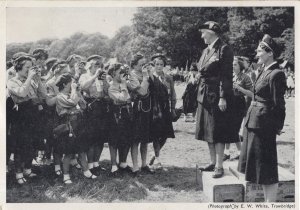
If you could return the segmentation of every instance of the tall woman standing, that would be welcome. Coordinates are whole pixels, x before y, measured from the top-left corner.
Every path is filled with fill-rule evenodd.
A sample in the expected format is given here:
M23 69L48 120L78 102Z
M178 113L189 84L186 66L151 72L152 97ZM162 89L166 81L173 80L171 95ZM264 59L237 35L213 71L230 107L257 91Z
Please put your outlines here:
M14 108L16 111L14 115L13 124L14 125L12 131L16 139L15 146L16 144L15 153L15 159L16 177L18 184L24 184L26 181L25 176L29 178L37 176L31 171L31 164L34 157L34 150L33 145L37 138L36 131L37 126L41 126L36 124L38 115L38 105L41 99L45 99L46 95L46 90L41 81L41 75L37 68L33 66L33 61L31 57L25 56L20 56L15 62L16 76L9 80L7 84L8 91L14 103Z
M162 167L162 165L159 159L160 151L166 142L167 138L175 138L174 131L172 123L172 119L176 116L175 110L176 100L176 95L174 87L174 82L172 77L164 73L163 69L166 64L166 57L159 53L152 56L152 58L154 65L154 71L152 79L153 85L153 104L152 102L153 110L153 120L151 126L151 137L153 141L153 144L155 155L150 163L151 165L155 160L154 168L158 169Z
M266 34L258 46L257 50L258 64L263 64L264 68L258 76L254 84L253 93L253 99L247 113L245 120L245 127L243 137L244 140L240 157L238 170L245 173L245 180L262 185L266 202L275 202L278 188L278 169L276 141L276 135L280 135L284 124L285 114L285 104L284 95L286 88L286 84L285 75L283 71L279 69L279 65L276 59L280 54L279 47L272 37Z

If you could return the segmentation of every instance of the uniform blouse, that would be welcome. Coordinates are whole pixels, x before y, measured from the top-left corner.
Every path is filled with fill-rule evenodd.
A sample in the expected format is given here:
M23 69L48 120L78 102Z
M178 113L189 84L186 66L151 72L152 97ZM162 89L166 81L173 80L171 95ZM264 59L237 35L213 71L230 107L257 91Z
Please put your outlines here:
M168 92L169 98L170 103L171 101L171 109L175 109L176 103L176 94L174 86L174 82L172 77L166 74L162 73L162 75L158 76L154 71L154 76L156 76L166 87Z
M73 94L69 94L69 95L59 92L56 98L56 111L59 116L61 116L65 114L70 114L70 113L78 111L77 105L80 100L80 96L77 93Z
M129 103L131 102L129 93L127 87L126 83L121 83L113 82L109 88L108 91L108 93L111 99L113 100L114 104L118 105L120 104Z
M237 75L234 75L233 80L233 82L238 84L238 85L244 89L249 90L251 90L253 86L252 83L251 79L250 78L247 74L241 72ZM234 95L237 96L244 96L244 94L236 89L234 89Z
M27 79L20 79L16 77L14 77L7 81L7 87L9 94L12 98L15 103L17 104L31 100L36 104L38 104L39 103L41 99L45 99L46 97L46 90L44 85L40 82L36 82L33 80L31 80L31 85L27 87L24 84L26 80Z
M140 96L146 96L148 93L149 84L148 80L144 80L141 72L139 72L135 70L132 70L130 74L127 86L130 91L131 91L132 97L134 99Z
M84 92L83 95L88 98L102 98L108 95L108 88L109 86L107 82L105 81L100 80L96 79L89 88L84 89L82 88L82 90ZM83 83L86 81L92 79L90 78L94 76L89 72L86 73L81 75L79 79L79 82L80 86L83 87Z

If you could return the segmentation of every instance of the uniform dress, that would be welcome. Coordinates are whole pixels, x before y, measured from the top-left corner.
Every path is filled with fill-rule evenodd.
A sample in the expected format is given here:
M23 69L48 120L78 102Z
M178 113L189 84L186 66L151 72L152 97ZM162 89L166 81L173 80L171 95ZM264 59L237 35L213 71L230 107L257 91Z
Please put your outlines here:
M50 150L53 148L53 152L57 153L56 152L56 146L57 144L56 139L53 138L53 130L56 125L57 127L58 121L58 117L56 113L56 106L54 105L52 106L47 106L46 109L45 114L47 118L46 127L46 133L48 145ZM59 90L57 86L56 85L56 79L58 79L54 76L46 82L46 86L47 94L48 98L52 98L57 96L59 94Z
M78 154L87 151L88 147L85 141L85 133L83 127L83 111L76 105L79 105L80 98L79 94L77 97L72 95L67 95L60 92L56 98L56 113L58 117L57 125L61 125L66 124L70 127L68 132L63 132L61 135L57 136L56 147L56 152L61 155L63 154L67 155L72 154Z
M183 112L184 114L193 113L197 110L198 103L197 102L198 83L194 82L191 81L194 76L189 74L188 83L182 97L183 101Z
M108 142L110 137L110 128L112 121L111 99L108 96L108 88L109 86L107 82L100 80L96 79L88 89L82 89L84 98L87 103L85 114L85 123L87 145L91 146L96 145L101 145ZM90 79L93 75L88 72L86 73L81 75L80 80L79 78L79 83L82 87L85 81Z
M286 88L286 82L284 72L279 69L278 63L274 63L259 74L253 88L254 93L253 98L245 119L245 126L243 136L244 142L243 142L240 156L238 170L243 173L245 173L245 179L248 181L259 184L273 184L278 182L278 178L276 140L276 132L283 128L285 116L285 103L284 96Z
M205 49L198 63L197 63L200 75L197 100L198 101L197 118L196 131L195 138L198 140L203 140L212 143L233 143L234 131L232 124L232 120L234 109L232 84L233 74L233 53L231 49L218 38L213 44ZM220 97L225 98L227 105L226 111L222 112L218 105Z
M14 151L17 157L21 158L20 161L24 161L26 165L24 166L27 168L31 168L31 162L34 156L34 143L38 141L39 135L36 131L40 126L38 123L38 111L39 113L38 105L41 99L45 99L46 95L46 90L44 86L39 82L37 83L32 80L30 86L26 88L24 85L25 79L21 79L14 77L7 81L7 86L9 94L14 103L13 107L14 111L12 122L11 133L15 139L15 147ZM19 161L16 161L16 164L19 164Z
M113 101L112 109L113 113L113 121L111 125L111 139L109 142L110 145L120 148L123 146L130 146L133 142L133 113L130 95L127 88L127 83L123 84L115 82L113 82L109 88L108 91L110 97Z
M247 110L246 99L243 93L242 93L236 89L234 89L234 101L235 105L233 125L234 129L234 133L235 135L233 140L236 142L240 142L239 133L241 126L242 122ZM252 82L249 76L248 75L241 72L239 74L234 76L233 81L239 85L241 87L247 90L252 90Z
M147 85L150 81L143 81L142 73L134 70L130 73L128 84L127 82L128 89L130 92L133 103L133 123L134 121L133 127L134 131L133 132L133 136L134 142L139 143L151 143L150 136L150 126L152 119L151 93Z
M173 79L171 76L163 74L159 76L155 74L153 77L153 81L151 81L150 88L152 91L153 118L151 124L151 137L153 141L161 139L162 140L169 138L175 138L174 131L172 123L172 118L171 109L175 109L176 101L176 96Z

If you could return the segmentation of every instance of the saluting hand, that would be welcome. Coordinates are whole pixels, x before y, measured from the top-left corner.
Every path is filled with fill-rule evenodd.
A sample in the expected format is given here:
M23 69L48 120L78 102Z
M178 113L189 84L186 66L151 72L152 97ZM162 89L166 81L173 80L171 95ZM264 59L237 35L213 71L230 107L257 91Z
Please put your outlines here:
M225 99L224 98L220 98L219 103L218 105L220 110L223 112L225 111L227 107L227 103Z

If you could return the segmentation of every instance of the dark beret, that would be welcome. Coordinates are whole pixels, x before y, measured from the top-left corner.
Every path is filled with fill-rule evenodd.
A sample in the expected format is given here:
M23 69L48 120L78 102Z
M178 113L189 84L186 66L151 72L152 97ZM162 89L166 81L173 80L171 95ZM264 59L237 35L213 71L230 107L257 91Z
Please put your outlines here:
M87 58L87 62L89 62L91 60L96 59L100 59L102 62L104 59L102 56L98 55L93 55Z
M61 75L56 79L56 86L58 86L58 87L63 85L64 84L68 83L72 81L72 77L71 74L67 73L65 73Z
M200 26L199 28L200 30L203 29L209 30L215 32L216 34L220 34L222 32L221 29L220 25L216 22L212 21L207 21L207 22Z
M157 58L161 58L162 60L166 61L166 57L161 53L158 53L154 54L151 58L152 61Z
M49 58L47 59L45 64L48 66L48 65L52 65L59 60L56 58Z
M39 57L44 56L48 57L48 53L45 49L41 48L39 48L35 49L32 53L32 55L35 57Z
M66 60L67 63L69 63L74 59L81 59L81 56L80 56L76 54L73 54L69 56Z
M280 54L280 50L278 44L276 42L270 35L266 34L265 34L261 42L259 43L265 46L271 50L275 55L276 56Z
M23 56L31 56L27 53L23 52L19 52L15 53L12 57L12 59L13 61L17 59L18 57Z
M67 65L66 61L63 60L59 60L61 61L56 61L58 62L54 63L51 69L53 71L60 65Z
M113 76L114 72L121 68L122 66L122 64L118 63L113 63L115 64L111 64L108 69L108 75Z
M21 56L14 60L14 64L16 65L24 61L25 60L33 61L33 58L29 56L24 55L22 56Z

